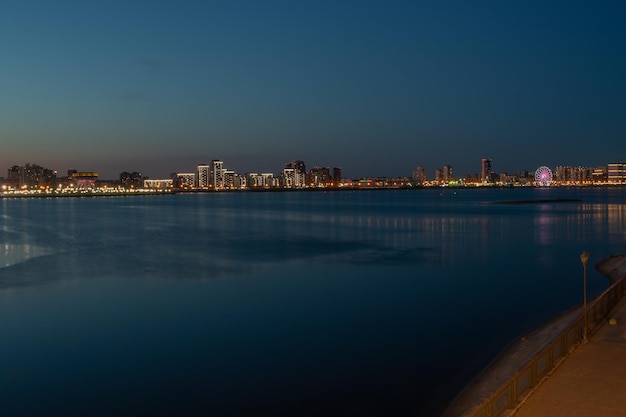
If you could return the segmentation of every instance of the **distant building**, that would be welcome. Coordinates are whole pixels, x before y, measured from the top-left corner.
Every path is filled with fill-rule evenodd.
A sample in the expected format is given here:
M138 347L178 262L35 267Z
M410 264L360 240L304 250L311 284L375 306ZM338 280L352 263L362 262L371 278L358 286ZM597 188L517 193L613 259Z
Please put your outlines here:
M508 173L500 173L499 178L499 183L503 185L509 185L514 183L517 181L517 177L513 175L509 175Z
M120 179L120 183L126 188L141 188L144 182L143 177L141 173L136 171L131 173L125 172L120 173L119 177Z
M283 179L283 186L289 188L298 188L306 186L306 167L304 161L297 160L287 163L283 171L283 177L288 176Z
M98 178L98 172L73 172L72 175L72 182L75 184L76 188L82 190L93 189Z
M435 172L435 182L440 183L442 183L444 180L444 174L442 169L436 169Z
M422 166L418 166L415 171L413 171L412 179L414 183L421 184L423 184L426 180L426 172L424 167Z
M469 184L478 184L482 182L482 179L480 178L480 174L476 173L477 174L467 174L464 179L464 183Z
M252 189L265 189L275 187L274 180L274 175L271 173L260 173L262 174L254 173L249 173L245 175L245 184L241 185L242 189L244 187Z
M195 187L195 183L196 173L174 173L171 175L173 182L173 187L180 189L191 189Z
M43 168L35 164L34 165L26 164L23 168L22 166L23 171L24 181L26 185L31 186L39 186L43 175Z
M227 171L225 176L229 177L232 172L232 188L235 189L243 189L247 188L248 181L246 176L244 175L240 175L236 173L233 171Z
M276 182L277 180L272 173L261 173L263 187L268 188L276 187L277 186Z
M288 164L286 164L293 168L297 171L297 173L304 175L306 174L306 166L304 161L299 160L295 160Z
M487 183L493 182L492 181L492 168L491 166L492 160L488 158L484 158L482 159L481 170L481 181Z
M454 179L452 171L452 166L450 165L445 165L443 168L443 179L445 182L449 182L453 180Z
M239 177L234 171L230 170L223 170L222 175L221 185L219 185L219 188L225 188L229 189L238 188L240 183ZM216 186L217 184L213 185Z
M15 165L8 169L7 182L9 186L17 188L52 187L56 186L57 180L57 171L44 168L36 164L27 164L23 166Z
M262 176L257 173L251 172L253 173L247 173L245 174L247 185L250 188L259 188L263 187L263 180Z
M334 167L333 170L332 178L333 180L333 185L334 187L338 187L341 185L342 177L342 171L340 167Z
M621 183L626 182L626 164L618 162L613 163L608 163L608 183Z
M10 186L16 188L21 187L24 183L24 176L22 167L18 166L19 165L15 165L8 169L7 181Z
M583 167L560 166L555 169L554 176L554 180L559 183L566 184L578 184L592 181L592 174L593 170L591 168Z
M281 179L282 179L281 183L283 188L294 188L296 185L296 172L294 168L284 168L282 172L282 174Z
M223 167L223 161L219 160L212 160L210 168L210 175L209 179L211 187L216 190L221 189L226 187L224 175L225 171Z
M199 164L196 168L195 187L201 189L205 189L209 187L210 169L209 165L205 164Z
M309 171L306 182L307 186L312 187L331 187L333 184L331 175L329 167L315 167Z
M608 180L608 166L601 166L603 167L598 167L593 169L591 174L593 183L606 183Z
M146 179L143 183L143 188L152 189L169 189L173 187L173 180L171 179Z

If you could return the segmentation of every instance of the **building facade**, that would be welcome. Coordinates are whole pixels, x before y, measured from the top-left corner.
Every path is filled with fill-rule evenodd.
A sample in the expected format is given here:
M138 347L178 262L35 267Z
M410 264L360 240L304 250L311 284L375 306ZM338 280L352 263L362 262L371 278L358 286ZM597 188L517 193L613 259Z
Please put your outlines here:
M226 187L225 180L224 176L226 171L223 166L223 161L219 160L212 160L210 168L210 184L212 188L217 190L222 189Z
M491 167L492 160L488 158L484 158L482 159L481 168L481 181L484 183L488 183L492 182L492 165Z
M618 162L614 163L608 163L608 183L622 183L626 182L626 164Z
M171 179L145 179L144 182L143 187L147 189L155 189L160 190L169 189L173 187L173 180Z
M422 184L427 181L426 180L426 172L424 166L418 166L415 171L413 171L412 179L414 183L418 184Z
M195 188L202 189L206 189L209 187L210 169L209 165L205 164L200 164L196 167L195 184Z
M173 187L181 189L191 189L195 187L195 183L196 173L174 173L171 175L173 182Z

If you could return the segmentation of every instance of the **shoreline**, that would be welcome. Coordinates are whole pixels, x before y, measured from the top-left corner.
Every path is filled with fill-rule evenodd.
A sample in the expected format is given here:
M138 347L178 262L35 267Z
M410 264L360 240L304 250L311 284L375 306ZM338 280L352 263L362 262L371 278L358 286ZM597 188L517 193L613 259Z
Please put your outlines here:
M598 272L607 278L610 282L612 284L618 280L626 276L626 253L621 253L623 254L611 255L602 259L595 264L595 267Z
M557 185L545 187L532 185L515 186L507 185L400 185L368 186L349 185L337 187L311 187L291 188L269 187L238 189L174 189L140 188L132 190L111 191L112 187L105 191L97 188L92 190L72 191L67 192L59 191L43 191L28 193L9 191L0 191L0 199L25 198L86 197L152 195L159 195L219 193L231 193L250 192L254 193L277 192L319 192L324 193L333 192L377 191L400 190L455 190L516 189L566 189L613 188L626 187L626 183L622 184L583 184ZM525 204L573 202L581 202L582 200L575 198L548 198L544 199L532 199L493 201L494 204L514 205Z
M553 339L559 335L582 315L582 306L575 306L550 319L535 329L515 340L507 346L471 381L461 391L444 410L443 417L458 417L468 414L473 408L477 407L535 356L541 352ZM594 265L597 271L607 278L609 286L626 276L626 253L605 257Z

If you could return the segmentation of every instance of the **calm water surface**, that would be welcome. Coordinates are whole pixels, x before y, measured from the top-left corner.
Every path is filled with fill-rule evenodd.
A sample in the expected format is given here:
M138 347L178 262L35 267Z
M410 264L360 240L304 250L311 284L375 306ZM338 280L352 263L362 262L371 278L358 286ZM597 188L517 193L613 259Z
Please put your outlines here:
M582 302L582 267L578 256L584 249L591 253L591 264L611 254L626 252L626 188L523 189L461 189L340 192L222 193L100 198L2 199L0 208L0 414L10 416L261 416L437 416L471 378L511 341L560 312ZM577 202L507 205L493 202L537 198L576 198ZM607 288L607 281L590 267L587 280L591 297Z

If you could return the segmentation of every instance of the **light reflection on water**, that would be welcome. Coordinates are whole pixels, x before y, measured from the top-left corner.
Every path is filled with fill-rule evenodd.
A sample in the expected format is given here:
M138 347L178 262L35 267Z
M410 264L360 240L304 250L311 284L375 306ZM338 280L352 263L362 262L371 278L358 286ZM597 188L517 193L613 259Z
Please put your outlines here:
M21 244L5 243L0 246L0 268L5 268L18 263L25 262L36 257L48 255L53 253L53 249L41 247L33 244Z

